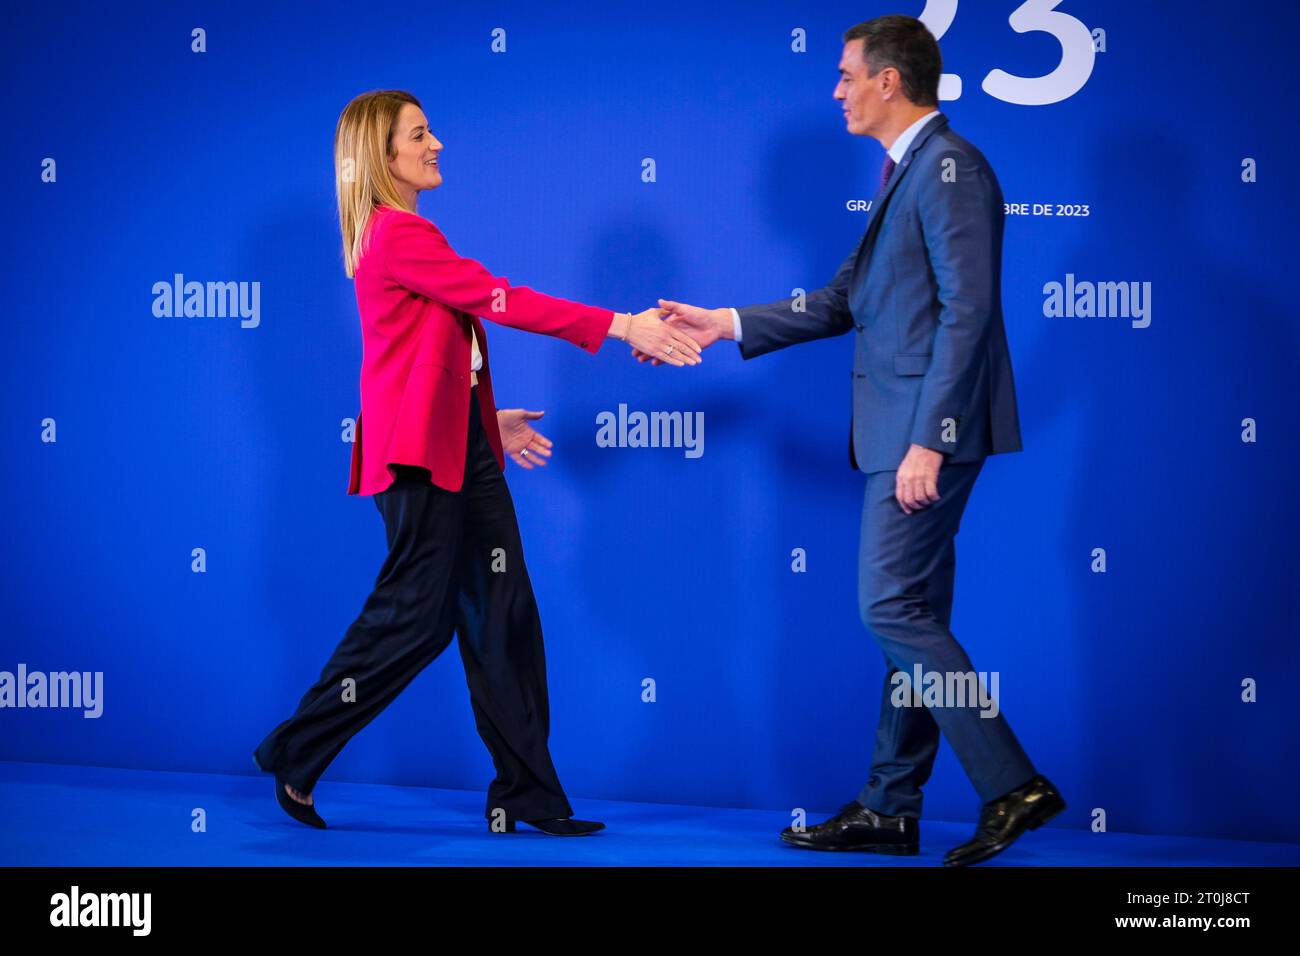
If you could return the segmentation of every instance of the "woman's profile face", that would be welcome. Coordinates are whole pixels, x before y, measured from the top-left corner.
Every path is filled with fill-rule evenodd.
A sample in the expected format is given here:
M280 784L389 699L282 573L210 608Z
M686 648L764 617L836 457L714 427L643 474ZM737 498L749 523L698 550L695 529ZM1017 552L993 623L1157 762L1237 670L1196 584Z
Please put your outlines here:
M434 189L443 182L438 164L438 155L442 145L428 128L427 120L421 109L413 104L407 103L401 107L390 147L389 169L398 186L418 190Z

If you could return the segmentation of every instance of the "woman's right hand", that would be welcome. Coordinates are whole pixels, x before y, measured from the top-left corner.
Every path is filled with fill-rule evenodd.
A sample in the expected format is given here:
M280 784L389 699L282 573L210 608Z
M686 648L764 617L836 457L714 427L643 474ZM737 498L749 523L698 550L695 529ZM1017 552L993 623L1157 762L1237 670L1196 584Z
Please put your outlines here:
M661 317L669 313L667 309L651 308L640 313L631 315L625 341L637 351L658 359L663 363L677 366L696 365L702 362L700 346L688 335L664 323Z

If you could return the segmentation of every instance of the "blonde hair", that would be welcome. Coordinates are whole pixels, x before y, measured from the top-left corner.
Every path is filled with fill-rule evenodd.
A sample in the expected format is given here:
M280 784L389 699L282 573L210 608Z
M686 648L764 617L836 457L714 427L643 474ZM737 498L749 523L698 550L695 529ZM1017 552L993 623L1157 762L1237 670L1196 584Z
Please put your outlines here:
M337 123L334 144L336 187L345 271L348 277L354 276L358 260L363 252L362 241L372 211L378 205L406 208L388 167L392 141L401 107L408 103L422 108L418 100L410 93L398 90L376 90L357 95L344 109Z

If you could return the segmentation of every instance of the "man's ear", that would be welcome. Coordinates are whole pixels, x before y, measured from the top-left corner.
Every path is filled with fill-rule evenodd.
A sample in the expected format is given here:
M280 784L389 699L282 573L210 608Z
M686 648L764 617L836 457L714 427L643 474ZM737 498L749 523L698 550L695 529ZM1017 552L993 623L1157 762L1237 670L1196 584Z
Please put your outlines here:
M882 70L882 99L891 100L895 93L900 88L900 78L897 70L892 67L887 67Z

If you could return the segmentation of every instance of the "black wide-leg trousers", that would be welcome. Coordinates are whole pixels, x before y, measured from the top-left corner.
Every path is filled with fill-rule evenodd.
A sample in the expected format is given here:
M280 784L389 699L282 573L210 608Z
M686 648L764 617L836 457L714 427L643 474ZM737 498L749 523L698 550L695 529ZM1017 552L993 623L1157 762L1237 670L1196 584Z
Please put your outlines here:
M489 787L485 815L491 820L498 809L514 820L572 816L548 750L549 712L542 627L525 563L513 502L482 425L477 395L471 396L464 485L458 493L431 485L427 468L395 465L399 474L393 485L373 497L384 521L389 552L363 608L292 715L265 738L254 753L259 766L306 794L311 792L326 768L351 737L379 714L424 667L436 658L457 634L477 728L492 757L497 774Z

